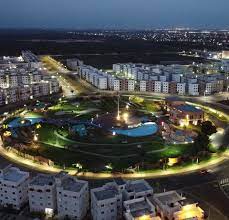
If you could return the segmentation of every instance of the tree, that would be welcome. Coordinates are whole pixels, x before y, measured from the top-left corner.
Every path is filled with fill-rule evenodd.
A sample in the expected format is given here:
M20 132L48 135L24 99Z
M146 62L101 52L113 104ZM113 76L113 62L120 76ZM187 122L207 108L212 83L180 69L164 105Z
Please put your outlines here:
M141 167L144 168L144 164L146 155L147 153L144 147L140 146L138 149L139 156L141 161Z
M210 142L209 138L206 134L202 133L199 133L197 137L194 140L194 141L193 145L194 153L196 156L199 152L204 151L208 151L208 146Z
M206 135L210 135L217 132L216 128L212 123L211 121L204 121L201 125L201 132Z

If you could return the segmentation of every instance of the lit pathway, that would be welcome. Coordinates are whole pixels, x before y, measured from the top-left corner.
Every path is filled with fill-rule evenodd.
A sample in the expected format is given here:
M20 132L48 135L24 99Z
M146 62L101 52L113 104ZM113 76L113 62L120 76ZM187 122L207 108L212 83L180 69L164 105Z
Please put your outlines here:
M69 174L90 179L101 179L119 177L131 179L132 178L155 178L159 177L175 175L180 174L185 174L194 172L199 170L208 168L218 164L222 163L229 158L229 152L225 152L222 156L218 157L216 157L207 162L203 162L199 164L194 164L190 166L184 168L178 167L180 168L172 168L165 170L157 170L150 172L149 171L145 172L140 172L129 174L120 173L116 174L108 173L100 173L86 172L76 173L76 170L72 169L65 169L65 171L69 172ZM11 152L9 152L2 147L2 143L0 143L0 154L6 159L22 166L29 167L27 168L33 169L40 172L52 173L56 173L62 171L62 169L45 165L42 165L34 162L28 159L23 158Z

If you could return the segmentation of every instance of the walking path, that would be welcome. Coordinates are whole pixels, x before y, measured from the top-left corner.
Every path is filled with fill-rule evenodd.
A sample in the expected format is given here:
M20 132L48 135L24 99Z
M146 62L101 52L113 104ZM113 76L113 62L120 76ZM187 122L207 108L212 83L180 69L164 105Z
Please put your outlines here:
M229 158L229 153L227 150L222 156L214 158L209 161L200 163L201 164L194 164L187 167L182 167L172 168L165 170L158 170L143 172L139 172L127 174L123 173L102 173L84 172L76 173L78 172L74 169L65 169L65 171L69 172L70 175L76 175L80 177L91 179L103 179L114 178L118 177L131 179L134 178L156 178L166 176L170 176L180 174L186 174L194 172L202 169L206 169L219 164L222 163ZM0 140L0 153L3 157L12 162L35 170L40 172L53 173L57 173L63 170L63 169L55 167L39 164L32 161L19 156L11 152L9 152L4 148L2 147L2 143Z

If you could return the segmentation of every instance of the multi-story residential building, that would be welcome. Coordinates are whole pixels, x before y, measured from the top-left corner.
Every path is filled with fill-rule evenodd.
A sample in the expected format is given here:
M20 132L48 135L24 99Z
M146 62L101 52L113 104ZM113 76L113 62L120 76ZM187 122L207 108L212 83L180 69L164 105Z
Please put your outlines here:
M118 79L114 79L113 83L114 81L114 91L120 91L121 89L121 81Z
M18 92L19 96L19 100L25 101L30 99L31 91L31 89L29 85L25 85L21 86Z
M89 194L88 183L87 181L79 180L65 173L61 172L55 176L56 185L57 199L57 206L58 216L59 218L63 218L67 217L71 219L76 219L81 220L82 218L83 220L86 215L89 208Z
M134 91L135 89L135 81L134 80L130 80L129 78L128 83L128 85L127 90L130 91Z
M122 200L123 202L122 196L122 192L119 188L117 184L115 182L111 182L106 184L102 187L91 189L91 209L92 219L95 220L112 220L121 219L122 215Z
M78 67L83 65L83 61L82 61L78 59L72 58L74 59L67 59L67 66L72 70L78 70Z
M155 81L154 92L157 93L161 93L162 91L162 82L160 81Z
M203 74L196 75L195 70L199 73L203 72L203 69L207 68L211 71L221 70L218 66L206 65L192 65L188 66L184 65L155 65L143 64L125 63L121 64L119 63L113 65L113 72L111 73L102 72L90 66L80 66L80 73L81 77L100 89L108 89L116 91L133 91L150 92L170 94L187 95L194 96L211 94L216 92L220 92L228 89L228 79L225 78L225 73ZM97 78L102 77L107 78L107 82L100 83L99 84Z
M3 105L21 101L27 101L29 96L30 99L50 94L59 92L60 89L58 81L55 77L51 77L45 74L44 69L36 56L29 51L23 51L23 56L18 58L3 57L3 65L0 61L0 81L1 97L1 102ZM24 63L23 57L27 60L25 61L29 63ZM9 66L8 60L10 60L10 64Z
M158 216L156 216L156 212L155 207L149 200L148 198L142 197L140 198L124 201L123 206L124 206L124 210L123 215L126 220L132 220L143 219L156 220L160 220L162 219Z
M130 200L136 198L145 197L149 197L153 195L153 188L144 180L135 180L133 181L127 181L125 187L124 191L123 192L124 200Z
M177 93L180 95L185 95L186 93L186 83L177 83Z
M31 213L32 212L40 212L45 213L52 216L55 211L57 206L56 197L56 185L54 176L45 174L39 174L31 180L29 184L28 194L29 198L29 204Z
M4 93L2 89L0 89L0 106L1 106L5 104L5 100L4 97L5 99Z
M192 96L198 96L199 94L199 84L195 83L192 83L188 84L188 94Z
M140 81L139 90L143 92L146 92L147 90L147 81L142 81L144 80Z
M153 202L155 205L157 210L162 218L162 219L175 220L185 219L199 220L203 220L204 218L204 211L199 207L197 203L191 203L184 197L180 195L175 191L171 191L162 193L156 194L154 194L153 198Z
M10 165L0 170L0 205L6 207L11 207L11 208L19 210L28 200L28 190L29 174L30 173L21 171L17 168Z
M18 92L18 88L16 87L14 88L10 88L4 89L5 103L6 104L14 103L18 101L19 101Z

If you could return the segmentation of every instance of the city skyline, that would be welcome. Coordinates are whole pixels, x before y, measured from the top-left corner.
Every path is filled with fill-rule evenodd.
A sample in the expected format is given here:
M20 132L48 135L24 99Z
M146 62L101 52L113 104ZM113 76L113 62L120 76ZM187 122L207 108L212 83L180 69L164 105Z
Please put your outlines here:
M120 1L122 0L114 1L97 0L93 1L88 0L80 1L69 0L67 2L58 2L54 0L39 2L24 0L17 2L11 0L3 2L0 11L1 16L0 23L0 28L64 28L89 29L93 28L116 29L136 29L159 28L172 28L176 27L195 28L205 28L203 29L220 28L226 29L229 27L228 22L229 16L227 12L229 2L225 0L213 1L215 0L204 0L200 2L196 0L190 1L175 0L171 1L166 0L142 1L132 0Z

